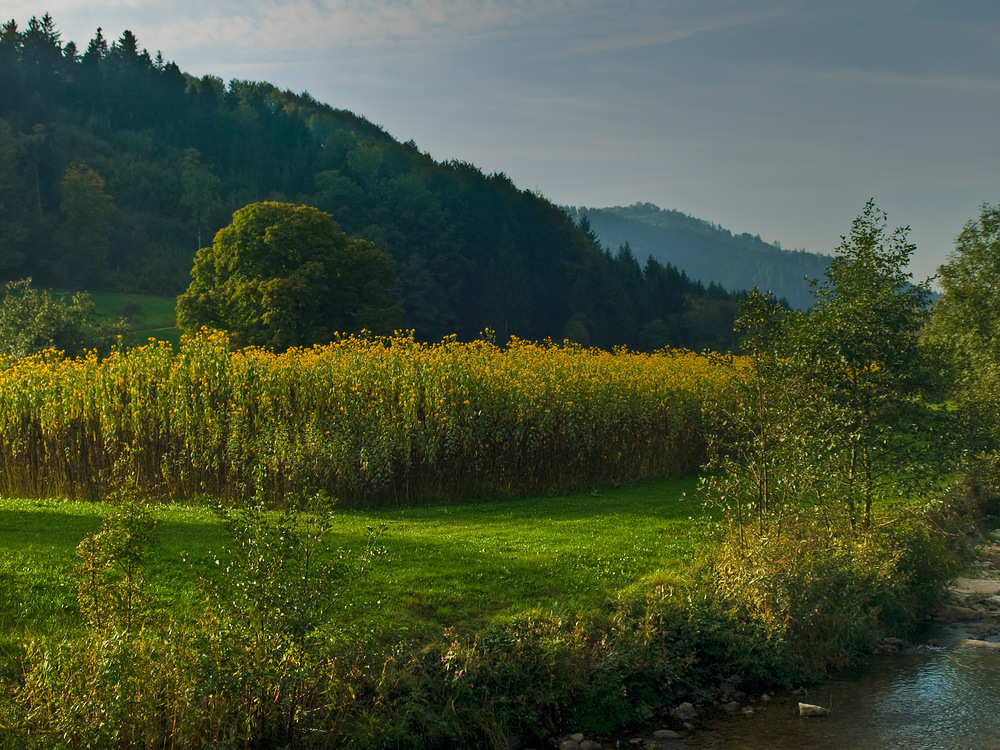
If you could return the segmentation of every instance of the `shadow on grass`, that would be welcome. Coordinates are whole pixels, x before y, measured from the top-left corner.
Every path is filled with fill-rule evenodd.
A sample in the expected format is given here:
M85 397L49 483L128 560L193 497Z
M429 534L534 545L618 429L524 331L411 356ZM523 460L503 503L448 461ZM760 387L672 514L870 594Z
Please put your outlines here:
M696 479L682 479L593 493L448 505L338 512L331 543L350 554L366 544L369 526L388 525L379 545L385 550L366 574L345 591L343 619L387 639L452 628L474 630L507 615L540 608L572 616L579 612L598 610L621 590L660 570L682 570L694 554L710 518L695 493ZM41 584L40 596L64 589L76 559L76 547L86 535L98 529L108 506L52 501L0 501L0 549L22 561L13 571L22 589ZM150 553L149 582L152 594L177 615L194 614L203 601L198 579L220 574L214 560L230 542L219 519L206 507L157 506L157 545ZM38 616L45 614L39 601Z

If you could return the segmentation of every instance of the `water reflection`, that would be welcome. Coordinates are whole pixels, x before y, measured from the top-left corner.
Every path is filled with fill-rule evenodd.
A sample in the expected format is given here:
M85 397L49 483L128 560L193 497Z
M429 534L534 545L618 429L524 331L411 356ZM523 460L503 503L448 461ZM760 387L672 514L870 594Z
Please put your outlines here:
M974 650L930 649L921 652L883 655L861 673L849 675L814 690L803 700L832 707L832 714L822 719L802 719L797 716L797 698L780 699L766 705L757 704L753 715L719 719L683 740L682 747L728 750L743 748L786 750L805 748L812 750L995 750L1000 747L1000 653Z

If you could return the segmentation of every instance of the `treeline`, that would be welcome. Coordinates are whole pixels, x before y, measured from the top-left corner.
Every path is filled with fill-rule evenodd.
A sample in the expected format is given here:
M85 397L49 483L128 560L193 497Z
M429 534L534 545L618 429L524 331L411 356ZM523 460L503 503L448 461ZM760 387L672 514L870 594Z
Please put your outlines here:
M346 233L372 241L392 256L404 326L426 341L452 334L471 339L485 329L529 339L569 337L588 346L729 348L738 295L695 282L669 264L642 262L626 247L614 254L544 197L516 187L504 174L486 175L468 162L436 162L412 142L400 143L367 119L265 83L190 76L160 54L151 55L128 30L112 41L99 29L84 49L62 38L52 17L31 18L23 29L11 19L0 30L0 280L32 276L37 284L60 288L178 294L188 285L193 257L242 206L264 199L311 205L330 213Z
M602 241L614 245L629 243L634 253L642 257L651 256L661 263L669 263L683 270L691 277L728 288L756 288L770 290L796 308L805 310L813 303L807 279L820 279L832 257L803 250L784 250L780 246L763 241L760 236L747 233L735 234L719 225L672 210L662 209L652 203L637 203L630 206L601 208L570 207L565 209L574 220L585 215Z

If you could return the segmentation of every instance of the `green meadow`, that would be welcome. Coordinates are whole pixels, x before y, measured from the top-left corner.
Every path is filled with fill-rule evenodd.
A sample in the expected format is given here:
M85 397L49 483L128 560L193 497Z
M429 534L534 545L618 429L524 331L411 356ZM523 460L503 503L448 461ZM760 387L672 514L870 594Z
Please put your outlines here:
M89 295L100 318L112 321L124 318L129 322L131 328L126 343L132 345L142 345L151 338L170 342L176 347L180 340L180 332L176 324L176 297L168 297L145 294L109 292L94 292Z
M369 573L352 584L347 620L379 635L379 640L427 637L449 627L472 633L501 619L532 609L556 610L570 616L597 609L621 590L661 570L682 570L695 554L707 518L692 479L674 479L637 487L568 495L472 503L337 512L333 536L335 545L349 552L364 545L370 526L383 528L377 543L380 551ZM86 502L0 499L0 552L6 586L0 623L8 645L17 632L46 632L76 623L76 596L71 574L80 561L76 548L86 535L96 532L109 505ZM148 582L155 605L182 617L198 602L198 578L212 575L215 560L229 542L218 516L209 507L161 505L153 507L158 544L150 551Z

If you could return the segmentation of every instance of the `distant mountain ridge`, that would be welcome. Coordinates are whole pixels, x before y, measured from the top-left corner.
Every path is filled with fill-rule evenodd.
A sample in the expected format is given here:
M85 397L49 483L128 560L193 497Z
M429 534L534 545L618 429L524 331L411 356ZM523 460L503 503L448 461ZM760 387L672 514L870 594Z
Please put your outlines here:
M569 207L565 209L575 222L585 215L602 243L613 250L626 243L640 263L651 256L662 264L671 264L687 274L689 278L709 284L714 282L729 290L747 290L756 286L762 291L770 290L796 308L805 310L813 303L806 278L821 278L832 256L800 250L785 250L747 233L737 234L717 225L674 210L663 209L651 203L637 203L630 206L597 208Z

